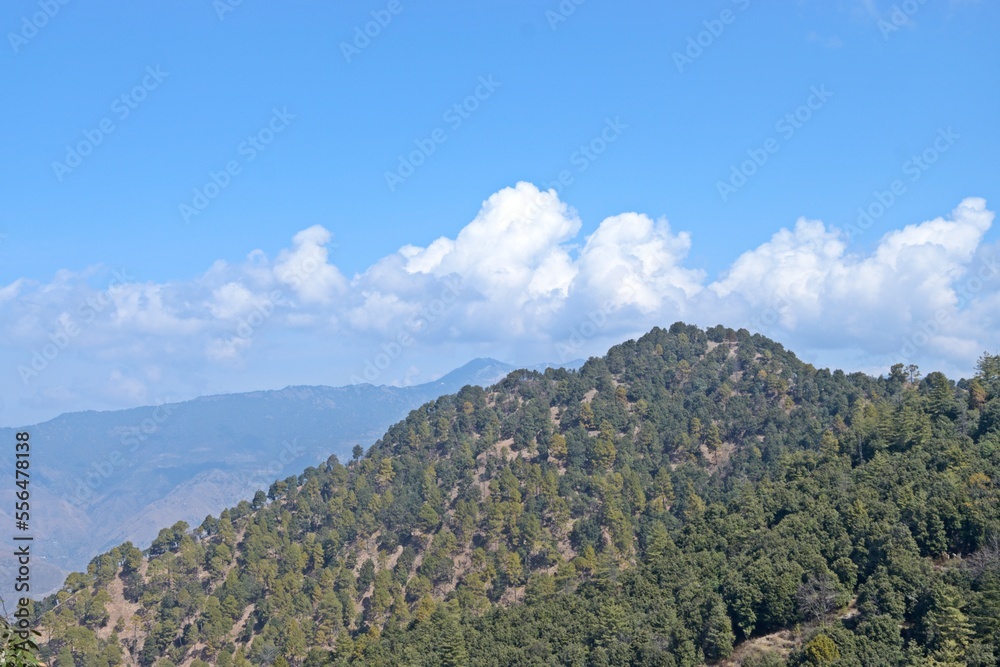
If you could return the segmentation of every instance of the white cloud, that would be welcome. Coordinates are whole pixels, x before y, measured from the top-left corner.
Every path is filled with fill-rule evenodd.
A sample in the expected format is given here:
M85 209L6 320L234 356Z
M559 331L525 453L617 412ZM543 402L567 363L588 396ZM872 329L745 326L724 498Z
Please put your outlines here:
M257 303L252 293L241 284L234 282L229 282L213 291L212 300L207 304L214 317L222 319L229 319L242 314L253 308Z
M242 360L242 353L250 347L251 343L250 339L233 335L226 337L219 337L213 338L207 341L205 347L205 356L210 361L227 365L238 365Z
M404 302L397 294L386 294L376 291L372 292L364 291L361 295L361 303L347 311L346 320L359 331L386 331L393 323L414 315L417 309L417 305Z
M134 378L127 376L117 369L113 369L108 376L107 392L111 395L117 398L122 398L130 402L137 403L144 402L147 398L147 387L140 381Z
M17 279L10 284L1 288L0 289L0 303L17 298L22 288L26 282L24 279Z
M720 279L708 287L720 297L740 299L752 309L775 307L783 329L852 338L853 342L864 343L879 339L884 346L904 335L913 324L954 307L958 300L954 282L965 273L993 220L982 199L967 198L953 211L950 219L939 218L887 233L869 256L848 253L843 233L816 221L799 220L794 230L781 229L768 242L740 256Z
M673 236L666 220L654 222L645 215L627 213L605 219L595 233L590 236L581 252L579 263L581 276L574 288L589 295L599 304L609 299L619 306L636 306L642 313L654 313L667 306L680 311L685 301L702 291L703 272L684 268L681 264L691 247L690 233L683 232Z
M113 317L114 324L124 330L159 335L189 335L199 330L203 323L192 317L179 316L179 310L175 305L165 302L165 297L169 300L172 291L169 285L131 283L109 287L107 291L114 304Z
M493 299L508 301L521 305L532 299L566 295L575 272L563 243L573 238L582 226L575 212L559 200L554 191L541 192L533 185L522 182L511 188L505 188L485 201L477 217L461 230L456 239L439 238L426 248L406 246L399 253L406 258L405 269L411 273L428 273L439 277L451 274L460 274L479 292Z
M296 234L293 238L293 248L280 253L275 263L274 274L279 281L291 288L304 303L327 304L347 289L347 281L338 269L328 262L328 251L326 247L332 237L331 233L321 226L315 225ZM253 254L251 259L259 257Z
M48 284L18 280L0 289L0 343L16 369L60 332L77 327L58 357L26 387L21 406L50 406L65 397L64 409L79 409L81 398L96 393L125 406L149 395L179 395L208 385L226 387L234 373L260 372L275 384L293 383L288 358L309 370L328 368L328 383L339 384L363 368L366 357L396 341L409 340L377 382L416 383L422 374L442 371L427 362L428 355L454 359L454 366L477 354L530 362L599 353L618 339L678 320L752 328L780 340L805 356L822 351L857 368L878 369L902 353L945 370L969 370L981 349L996 349L1000 340L1000 274L993 248L983 244L994 217L982 199L965 199L948 217L915 223L885 234L869 254L851 250L845 233L820 221L801 219L745 253L714 280L684 264L695 240L687 231L674 231L667 221L631 211L606 218L585 238L581 218L553 192L520 182L487 198L477 215L452 238L441 237L425 247L404 246L348 280L330 259L332 233L319 225L302 230L274 258L254 249L241 264L217 261L195 280L162 284L112 280L103 291L88 286L110 271L98 265L77 273L61 270ZM91 392L78 377L108 377L108 387Z

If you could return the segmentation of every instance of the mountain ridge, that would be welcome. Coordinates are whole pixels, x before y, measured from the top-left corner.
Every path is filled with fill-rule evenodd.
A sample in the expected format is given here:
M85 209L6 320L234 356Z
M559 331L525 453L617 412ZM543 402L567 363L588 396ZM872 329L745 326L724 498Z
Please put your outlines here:
M95 653L151 665L511 665L534 664L621 665L996 665L993 647L1000 636L1000 358L983 357L977 377L954 384L938 372L921 379L898 364L883 378L813 368L772 340L721 327L704 330L678 323L616 346L576 370L516 371L488 389L468 385L422 405L387 430L363 455L343 465L334 458L284 479L193 529L182 523L162 529L146 554L126 543L93 560L86 574L72 575L58 594L37 605L47 632L45 654L61 666Z
M37 567L36 582L41 592L57 588L69 571L82 569L93 556L125 540L147 547L156 534L157 526L181 520L194 522L266 487L293 463L301 467L335 455L349 459L352 445L372 440L411 409L443 393L455 391L469 383L491 383L517 367L496 360L476 358L433 381L407 387L384 385L305 385L230 394L213 394L176 402L114 410L65 413L33 426L0 428L0 437L12 440L14 431L28 430L41 448L33 461L37 505L35 527L46 558ZM0 576L9 583L15 562L6 554L0 558ZM13 490L0 490L3 508L13 507ZM0 598L15 598L12 585L0 587ZM0 469L11 474L9 460L3 460ZM0 517L11 518L1 509Z

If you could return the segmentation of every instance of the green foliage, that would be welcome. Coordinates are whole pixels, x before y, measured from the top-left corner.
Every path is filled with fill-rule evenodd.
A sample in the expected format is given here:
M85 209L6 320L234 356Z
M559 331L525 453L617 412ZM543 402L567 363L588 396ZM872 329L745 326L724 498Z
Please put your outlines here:
M1000 403L997 359L985 355L976 379L958 382L898 364L885 379L814 368L766 338L719 327L705 331L679 323L617 346L576 371L516 372L489 391L470 386L417 409L345 466L334 459L283 481L192 531L181 523L161 531L145 556L126 544L94 559L86 573L69 576L63 589L37 606L49 636L41 657L57 664L179 664L196 660L218 665L614 665L643 664L691 667L732 657L746 640L781 630L796 631L802 644L789 654L749 652L744 665L815 665L996 664L992 649L1000 640ZM134 617L118 619L118 589L140 609Z
M984 353L977 363L977 378L986 388L991 399L1000 396L1000 355L992 355L988 353Z
M826 635L820 634L807 643L804 650L807 664L819 666L830 665L837 661L840 657L840 653L834 641Z

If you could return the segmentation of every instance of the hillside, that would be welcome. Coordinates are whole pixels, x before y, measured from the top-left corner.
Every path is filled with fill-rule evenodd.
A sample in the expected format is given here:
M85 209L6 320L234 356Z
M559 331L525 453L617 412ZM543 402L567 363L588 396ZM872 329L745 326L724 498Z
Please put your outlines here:
M182 522L161 531L146 554L127 543L100 556L35 609L42 616L47 663L54 665L349 665L944 665L993 666L1000 625L1000 359L984 356L979 378L958 382L897 365L886 379L815 369L767 338L717 327L706 331L678 323L620 345L576 370L517 371L487 390L470 385L421 406L391 428L360 458L344 465L332 457L191 528Z
M278 390L209 396L181 402L116 411L70 413L28 428L40 448L35 460L36 536L45 559L35 562L34 589L43 594L58 589L70 571L81 570L96 555L127 540L147 548L161 527L182 520L193 523L251 496L255 490L335 455L347 461L355 444L369 444L413 408L468 384L489 385L516 368L492 359L475 359L435 381L406 388L365 384L342 387L298 386ZM14 600L13 583L16 564L11 554L0 555L0 597ZM0 491L0 520L12 521L5 513L14 507L14 487ZM12 458L0 461L0 473L11 475ZM0 439L12 441L15 429L1 428Z

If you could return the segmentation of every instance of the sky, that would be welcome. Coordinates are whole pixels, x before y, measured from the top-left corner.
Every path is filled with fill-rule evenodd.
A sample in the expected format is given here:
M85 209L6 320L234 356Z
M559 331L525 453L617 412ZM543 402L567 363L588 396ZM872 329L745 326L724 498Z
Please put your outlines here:
M987 1L720 0L698 3L610 3L593 0L426 2L391 0L346 3L183 0L173 3L86 3L69 0L13 0L0 8L4 132L0 134L0 425L28 425L65 412L171 402L201 395L309 384L412 384L431 380L479 355L525 365L602 355L610 345L676 321L750 329L774 338L815 365L880 374L897 361L968 377L982 352L1000 350L1000 271L994 213L1000 201L1000 73L1000 6Z

